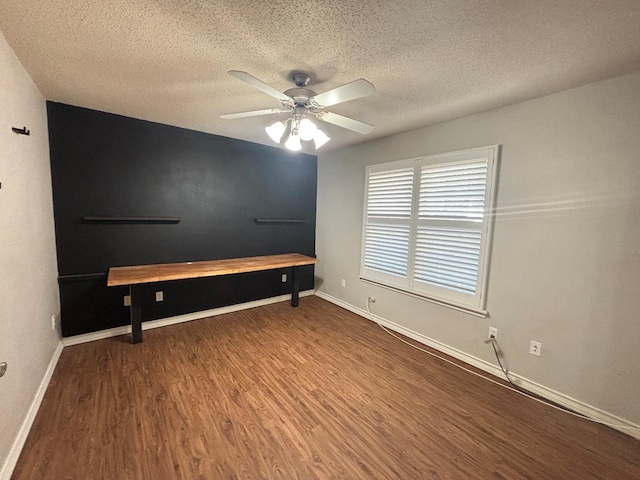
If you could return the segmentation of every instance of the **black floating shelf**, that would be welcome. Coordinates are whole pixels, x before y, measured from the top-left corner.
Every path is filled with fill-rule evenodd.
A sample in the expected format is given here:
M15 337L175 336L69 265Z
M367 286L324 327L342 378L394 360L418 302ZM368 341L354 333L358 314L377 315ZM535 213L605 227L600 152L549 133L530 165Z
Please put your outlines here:
M58 283L62 284L65 283L86 282L98 280L106 280L109 274L106 273L92 273L88 274L80 274L64 275L58 276Z
M255 218L254 220L256 224L299 224L306 223L306 221L305 220L297 219L271 219L259 218Z
M107 223L150 224L176 224L181 221L181 217L149 216L85 216L81 218L84 222L97 223Z

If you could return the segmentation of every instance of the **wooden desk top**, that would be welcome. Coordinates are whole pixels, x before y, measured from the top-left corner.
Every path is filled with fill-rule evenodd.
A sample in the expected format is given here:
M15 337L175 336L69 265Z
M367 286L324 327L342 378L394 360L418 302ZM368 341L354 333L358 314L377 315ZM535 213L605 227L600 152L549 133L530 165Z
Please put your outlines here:
M147 265L118 267L109 268L107 286L118 286L194 278L242 273L314 264L319 261L315 258L295 253L286 254L239 258L207 261Z

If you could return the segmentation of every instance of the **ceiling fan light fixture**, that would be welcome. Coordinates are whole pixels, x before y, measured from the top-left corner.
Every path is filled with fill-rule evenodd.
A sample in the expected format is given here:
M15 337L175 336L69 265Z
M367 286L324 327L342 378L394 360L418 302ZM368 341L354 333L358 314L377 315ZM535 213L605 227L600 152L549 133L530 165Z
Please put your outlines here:
M303 118L300 122L299 127L299 133L301 140L308 141L313 140L318 128L311 120L307 118Z
M279 121L265 128L265 130L269 137L276 143L280 143L283 135L286 129L286 126L284 122Z
M285 147L286 148L292 151L300 151L302 147L301 145L300 136L296 134L292 133L287 140L284 145Z
M229 74L252 87L261 91L280 101L283 107L220 115L225 119L235 119L273 114L289 113L291 117L285 121L275 123L265 128L266 133L277 144L293 151L302 151L301 141L308 142L313 141L316 149L320 148L332 139L322 131L307 116L315 116L318 120L365 135L372 132L375 126L325 110L325 108L371 95L376 92L374 85L362 78L318 94L306 87L310 80L309 75L302 72L294 72L291 78L297 87L281 92L264 82L243 71L229 70ZM309 147L305 142L305 148Z
M328 142L331 138L326 135L322 130L318 129L317 128L313 138L316 150L318 149Z

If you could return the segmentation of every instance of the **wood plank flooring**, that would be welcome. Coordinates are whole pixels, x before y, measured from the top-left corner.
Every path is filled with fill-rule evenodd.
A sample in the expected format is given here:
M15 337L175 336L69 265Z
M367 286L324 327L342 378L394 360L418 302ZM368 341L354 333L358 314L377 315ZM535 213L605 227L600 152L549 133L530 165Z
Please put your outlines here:
M285 302L145 332L145 342L133 346L125 336L65 348L12 478L16 480L31 479L384 479L640 479L640 442L611 429L563 414L455 368L399 342L372 323L316 297L304 297L295 310Z

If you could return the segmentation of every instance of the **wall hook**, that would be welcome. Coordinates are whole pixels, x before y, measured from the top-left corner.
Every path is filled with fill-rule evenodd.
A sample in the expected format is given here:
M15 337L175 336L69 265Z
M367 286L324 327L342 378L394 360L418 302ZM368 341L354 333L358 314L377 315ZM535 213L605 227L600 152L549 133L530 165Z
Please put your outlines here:
M16 133L17 134L26 135L30 135L30 131L24 127L21 129L14 127L12 127L12 131Z

